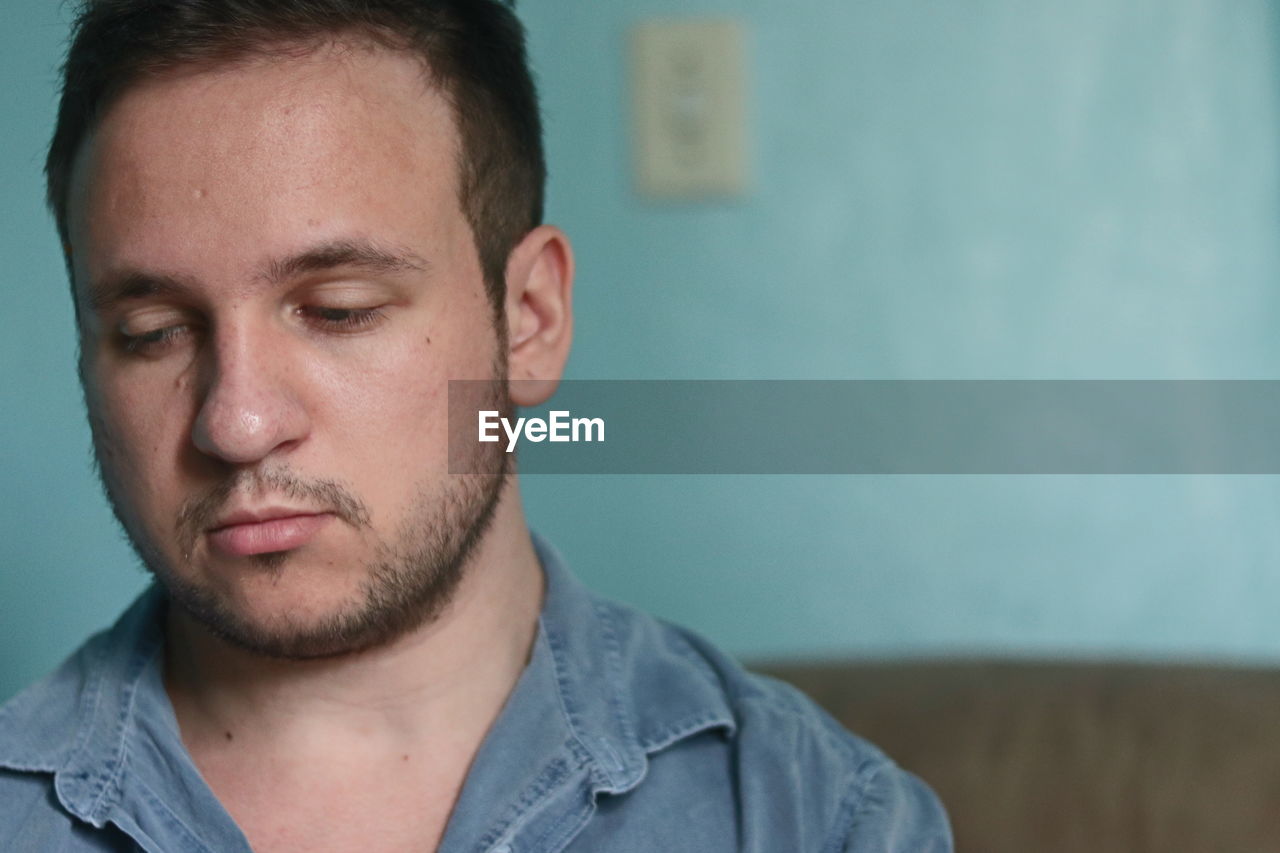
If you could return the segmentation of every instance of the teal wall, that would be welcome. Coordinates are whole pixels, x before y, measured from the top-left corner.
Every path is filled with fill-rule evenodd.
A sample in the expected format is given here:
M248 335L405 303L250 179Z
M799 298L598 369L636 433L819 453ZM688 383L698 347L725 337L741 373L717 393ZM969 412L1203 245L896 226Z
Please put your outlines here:
M522 0L547 111L551 217L569 231L579 251L578 336L569 374L577 378L1280 378L1280 230L1280 6L1253 0L1082 0L1076 4L929 0ZM1280 481L1265 477L741 477L532 477L524 483L532 518L594 587L696 628L741 656L998 654L1111 655L1280 661ZM69 301L38 174L53 109L52 85L67 13L46 0L11 2L0 41L1 245L9 309L0 313L0 460L0 698L51 666L93 628L106 624L144 582L96 490L75 380ZM640 200L630 189L625 51L627 27L646 16L726 14L743 18L750 30L753 191L735 202L662 204Z

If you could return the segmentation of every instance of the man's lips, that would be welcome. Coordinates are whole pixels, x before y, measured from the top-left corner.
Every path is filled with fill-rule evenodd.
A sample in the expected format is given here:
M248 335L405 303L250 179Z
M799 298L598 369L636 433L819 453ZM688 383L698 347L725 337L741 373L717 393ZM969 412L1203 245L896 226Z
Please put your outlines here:
M334 516L326 512L317 513L292 511L280 511L261 514L243 513L232 514L206 533L213 548L230 556L243 556L286 551L305 545Z

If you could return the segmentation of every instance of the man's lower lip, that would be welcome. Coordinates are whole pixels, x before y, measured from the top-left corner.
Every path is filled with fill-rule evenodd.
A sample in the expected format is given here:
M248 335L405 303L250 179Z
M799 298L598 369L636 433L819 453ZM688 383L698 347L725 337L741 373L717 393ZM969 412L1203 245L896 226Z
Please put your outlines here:
M329 513L291 516L260 522L231 525L213 530L207 534L213 548L230 556L249 556L258 554L288 551L306 544L332 517Z

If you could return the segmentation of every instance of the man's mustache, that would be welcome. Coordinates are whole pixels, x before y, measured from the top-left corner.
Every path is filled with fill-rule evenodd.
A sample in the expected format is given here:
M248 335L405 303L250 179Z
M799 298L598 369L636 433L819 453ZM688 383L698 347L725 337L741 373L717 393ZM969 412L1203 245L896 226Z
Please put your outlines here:
M277 496L305 503L307 509L318 512L330 512L354 527L368 527L370 515L367 506L341 483L333 480L302 478L286 468L276 467L267 469L248 469L236 472L205 494L190 499L183 504L176 519L177 533L185 555L190 555L200 534L216 525L227 504L236 496L252 497Z

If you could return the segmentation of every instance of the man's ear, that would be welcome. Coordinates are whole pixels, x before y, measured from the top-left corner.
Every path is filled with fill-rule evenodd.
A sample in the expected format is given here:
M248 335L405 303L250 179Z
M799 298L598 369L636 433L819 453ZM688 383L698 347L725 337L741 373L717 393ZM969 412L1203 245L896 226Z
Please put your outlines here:
M574 264L571 246L566 235L555 226L541 225L529 232L511 252L507 262L505 304L509 347L507 355L511 401L519 406L533 406L542 403L553 394L563 373L572 338L572 291Z

